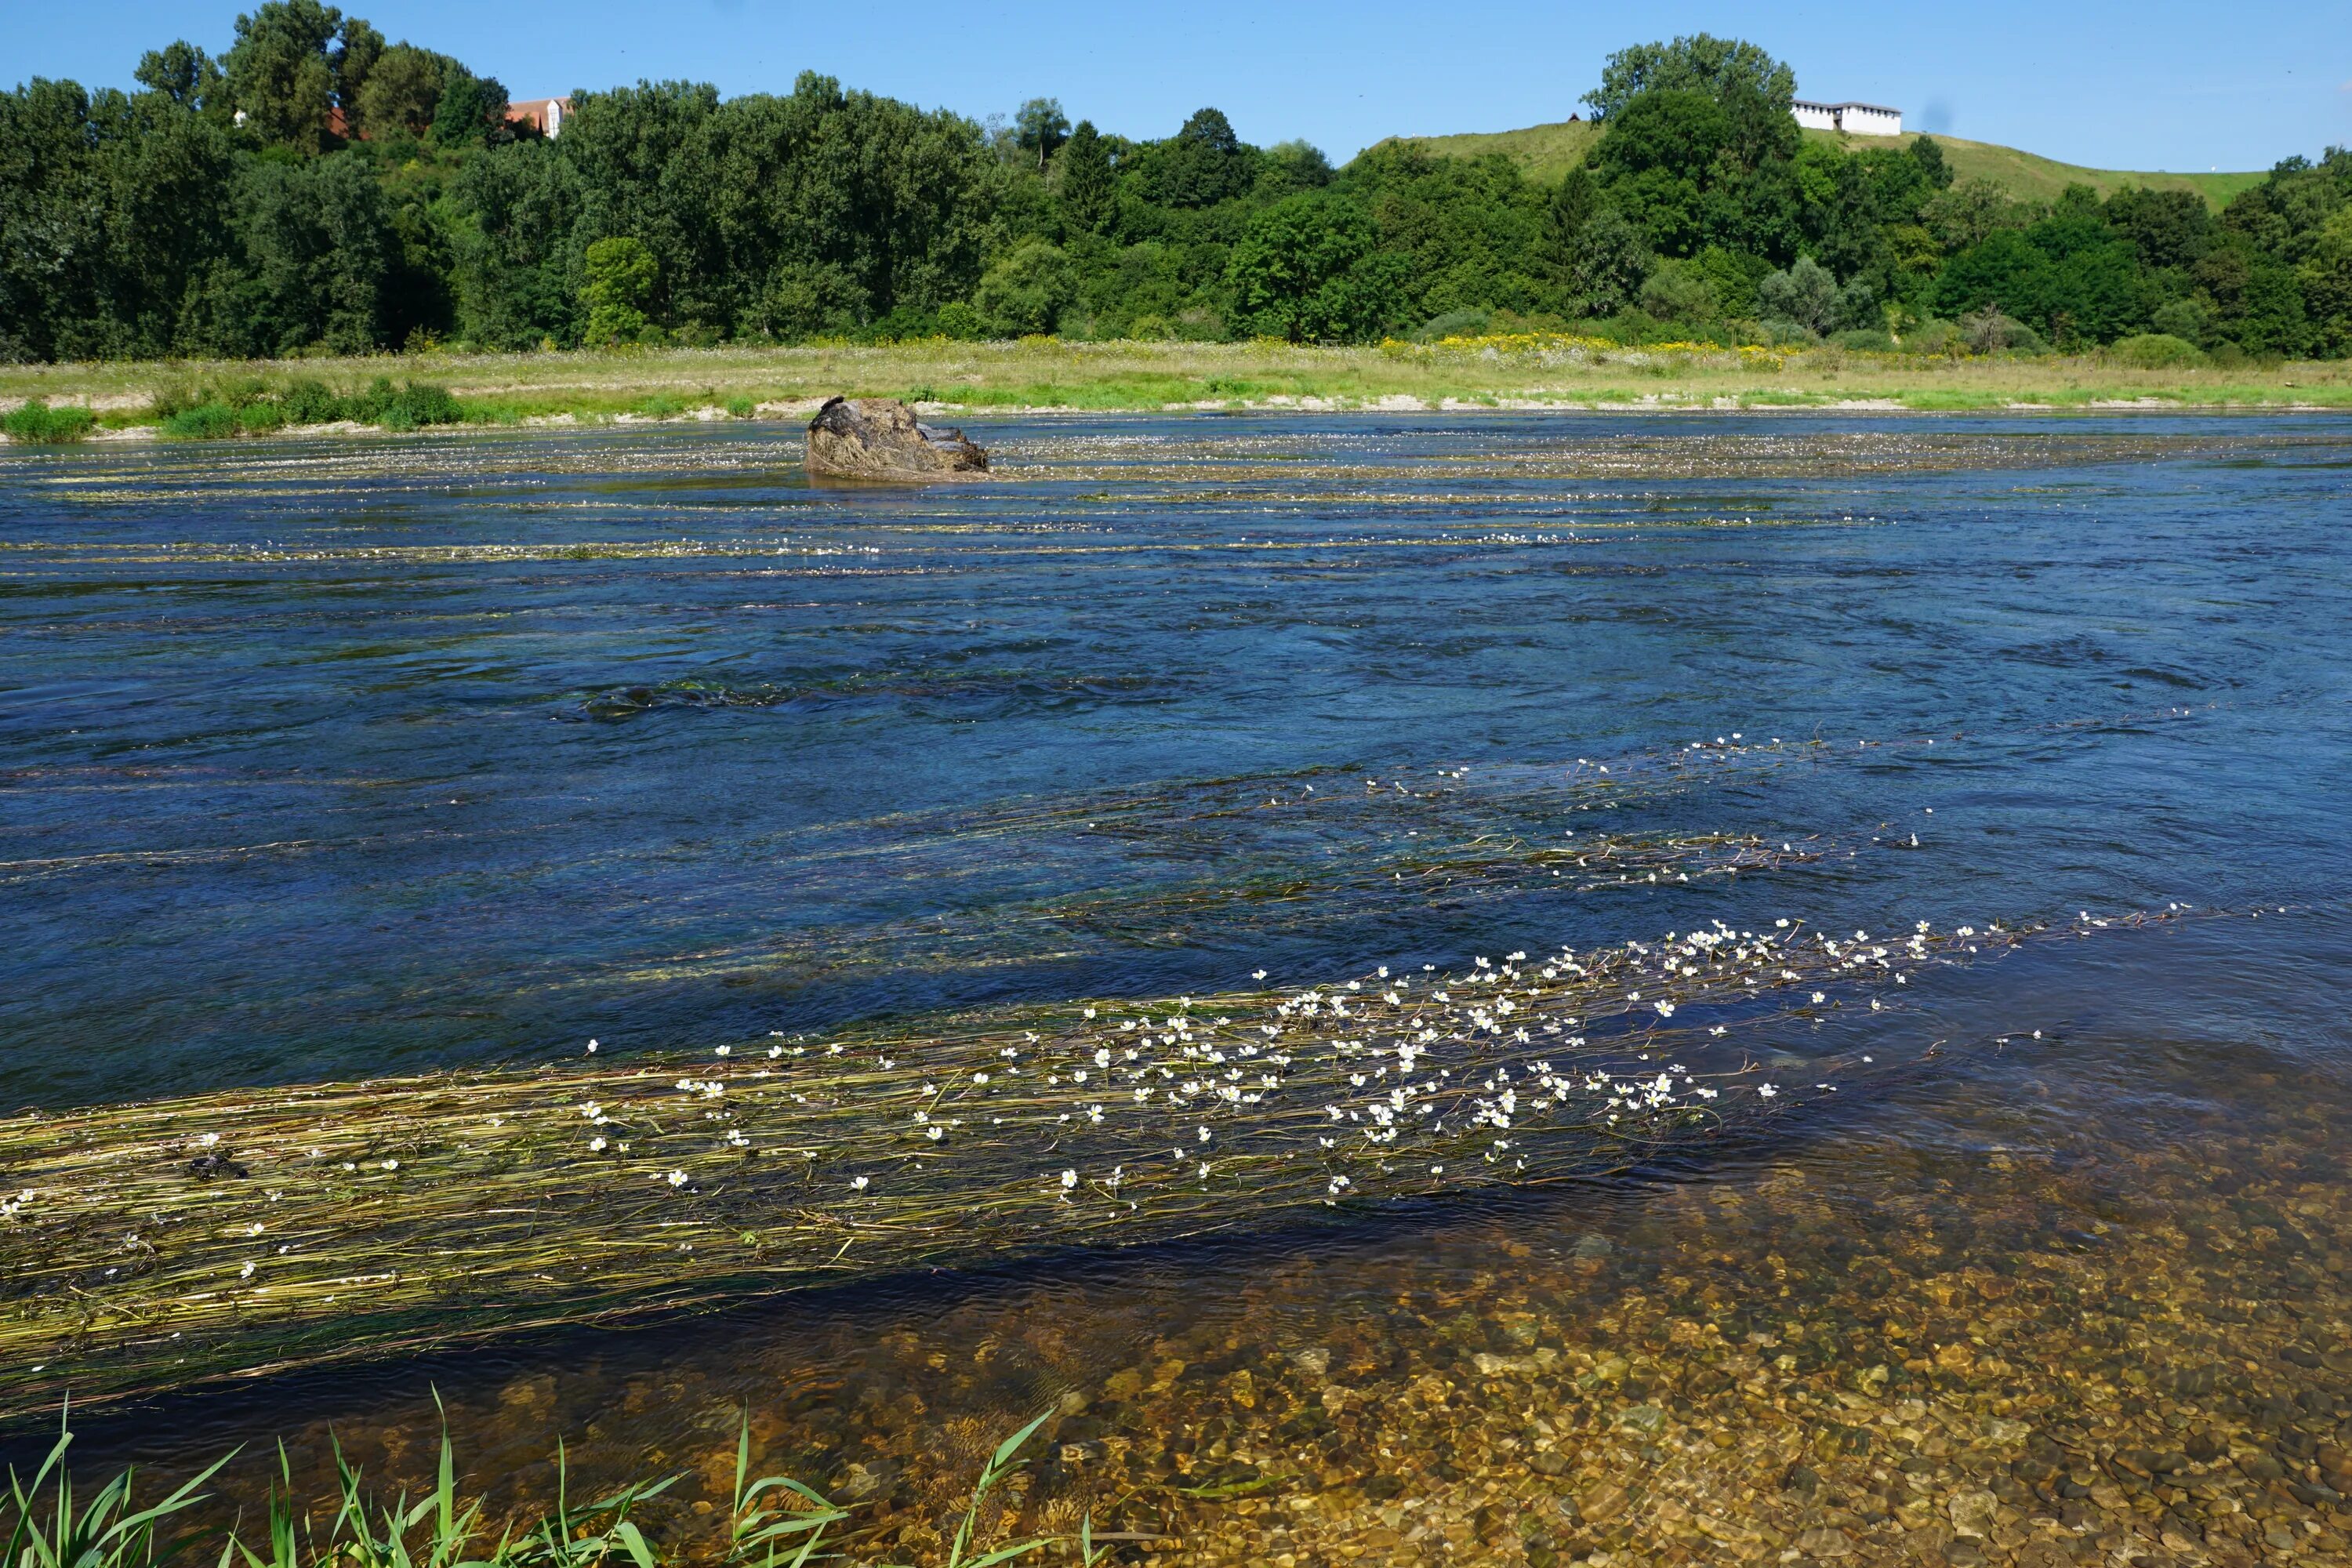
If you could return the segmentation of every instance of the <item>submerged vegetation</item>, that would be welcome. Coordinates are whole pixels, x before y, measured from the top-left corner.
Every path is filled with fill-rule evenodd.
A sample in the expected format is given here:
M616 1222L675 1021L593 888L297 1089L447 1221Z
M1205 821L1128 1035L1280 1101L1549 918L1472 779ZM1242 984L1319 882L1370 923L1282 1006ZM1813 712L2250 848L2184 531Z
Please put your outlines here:
M1580 1176L1782 1115L1870 1062L1810 1063L1803 1082L1763 1067L1731 1037L1759 1020L1895 1004L1920 973L2015 945L2030 930L1987 924L1843 935L1781 919L1748 929L1722 923L1608 948L1482 956L1456 971L1371 972L1279 986L1265 972L1222 994L1012 1006L832 1033L718 1043L708 1055L597 1059L597 1042L544 1066L225 1091L0 1120L0 1162L13 1186L0 1210L2 1386L18 1402L96 1395L725 1298L751 1284L806 1283L1061 1247L1161 1241L1290 1211ZM1554 844L1478 844L1438 859L1402 850L1366 874L1468 890L1486 880L1595 887L1653 885L1820 858L1824 847L1717 838L1626 841L1570 830ZM1633 790L1678 787L1693 767L1741 769L1819 749L1731 739L1661 756L1538 770L1566 812L1599 809ZM1342 793L1295 781L1275 798L1194 800L1197 830L1298 810L1418 813L1426 786L1372 777ZM1176 907L1025 917L1168 921ZM1133 832L1108 801L1089 830Z

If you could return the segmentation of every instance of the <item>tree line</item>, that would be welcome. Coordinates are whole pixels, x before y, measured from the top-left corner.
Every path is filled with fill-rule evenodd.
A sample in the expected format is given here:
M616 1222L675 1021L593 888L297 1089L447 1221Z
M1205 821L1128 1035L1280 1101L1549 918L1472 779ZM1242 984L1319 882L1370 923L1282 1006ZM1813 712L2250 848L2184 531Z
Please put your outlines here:
M722 99L712 87L671 81L575 94L557 138L511 120L503 84L314 0L270 0L243 16L218 58L184 40L143 55L133 92L37 79L0 96L0 360L352 353L447 342L484 348L1029 335L1360 342L1388 336L1575 328L1629 341L1834 339L1859 346L2079 347L2157 333L2224 356L2352 353L2352 152L2287 160L2216 215L2190 193L2074 188L2047 205L2019 201L1989 181L1956 181L1933 139L1845 150L1794 125L1794 73L1756 45L1700 36L1621 50L1586 100L1602 131L1587 161L1555 185L1532 183L1504 157L1449 158L1385 142L1339 168L1304 142L1254 147L1213 108L1159 141L1109 135L1043 98L984 123L801 76L790 92Z

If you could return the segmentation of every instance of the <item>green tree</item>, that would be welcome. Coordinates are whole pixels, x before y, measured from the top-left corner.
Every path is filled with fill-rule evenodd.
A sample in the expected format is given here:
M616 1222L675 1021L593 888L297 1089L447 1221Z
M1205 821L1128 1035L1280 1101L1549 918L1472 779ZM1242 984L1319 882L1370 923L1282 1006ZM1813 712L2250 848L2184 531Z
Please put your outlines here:
M337 81L329 49L341 25L341 12L317 0L267 0L253 12L236 17L236 40L224 60L226 91L247 129L268 142L289 145L310 154L320 152L330 132L330 112L335 104Z
M1043 174L1054 153L1070 138L1071 125L1057 98L1034 98L1024 102L1014 116L1018 147L1035 155L1037 170Z
M1025 241L984 273L971 300L991 336L1016 337L1054 331L1061 315L1077 297L1078 279L1067 256L1060 247L1040 238Z
M1571 316L1595 318L1616 314L1633 301L1656 261L1640 229L1614 207L1601 207L1571 237L1565 259L1566 307Z
M1114 211L1115 174L1108 145L1090 121L1081 120L1060 153L1059 195L1071 226L1085 232L1100 232Z
M1756 308L1768 322L1786 322L1813 333L1826 333L1842 324L1844 302L1835 276L1811 257L1800 257L1789 268L1770 273L1756 286Z
M399 135L421 141L433 126L441 99L446 69L454 63L446 57L403 41L383 50L373 63L357 100L357 125L364 135L379 140Z
M1641 94L1660 90L1697 91L1721 101L1743 87L1786 117L1796 88L1791 68L1759 47L1743 40L1718 38L1704 32L1668 42L1637 45L1615 52L1604 64L1601 84L1582 98L1598 120L1612 120Z
M1364 300L1349 281L1354 268L1373 251L1377 237L1370 216L1351 203L1319 194L1302 194L1276 204L1255 217L1232 253L1228 268L1238 310L1247 331L1294 342L1340 340L1363 335L1376 323L1363 321Z
M231 194L236 264L216 269L196 303L194 336L204 352L241 357L288 354L315 345L343 353L363 353L386 345L385 299L402 266L400 241L383 187L360 154L347 152L305 161L249 160L239 169Z
M453 59L445 66L441 90L433 116L430 137L436 145L452 148L477 147L509 139L507 125L509 94L498 79L478 77Z
M222 81L219 68L203 49L179 39L160 51L151 50L144 53L134 74L135 79L152 90L162 93L177 107L192 111L201 110Z
M583 300L588 310L584 336L591 344L635 343L646 335L651 324L645 308L651 300L660 274L658 262L651 248L636 237L624 236L603 238L586 247Z
M1254 180L1253 161L1224 114L1215 108L1203 108L1190 117L1175 137L1160 149L1157 200L1179 208L1202 208L1245 193Z
M582 180L555 143L535 139L498 147L467 162L450 186L447 201L457 220L454 230L452 283L459 331L468 339L505 350L530 348L550 338L566 345L579 341L581 307L569 273L570 249L585 198Z
M1921 219L1948 252L1958 252L1981 244L1997 232L2024 229L2040 216L2032 206L2011 197L2004 187L1991 179L1976 177L1955 184L1928 199L1921 210Z
M334 76L336 99L353 134L357 134L361 124L361 100L374 66L386 48L383 34L362 18L348 17L343 20L335 48L331 52L330 62Z
M1302 140L1293 139L1263 150L1256 188L1253 195L1263 200L1273 200L1301 192L1325 188L1331 184L1336 174L1326 154L1318 148Z

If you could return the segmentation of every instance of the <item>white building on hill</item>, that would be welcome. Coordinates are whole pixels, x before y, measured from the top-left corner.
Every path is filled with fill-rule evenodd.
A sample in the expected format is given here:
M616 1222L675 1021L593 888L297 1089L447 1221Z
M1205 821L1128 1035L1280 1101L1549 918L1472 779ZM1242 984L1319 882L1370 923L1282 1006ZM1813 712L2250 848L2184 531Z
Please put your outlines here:
M1832 104L1799 100L1792 103L1792 115L1800 125L1807 128L1836 131L1853 135L1897 136L1902 133L1902 113L1901 110L1856 102Z

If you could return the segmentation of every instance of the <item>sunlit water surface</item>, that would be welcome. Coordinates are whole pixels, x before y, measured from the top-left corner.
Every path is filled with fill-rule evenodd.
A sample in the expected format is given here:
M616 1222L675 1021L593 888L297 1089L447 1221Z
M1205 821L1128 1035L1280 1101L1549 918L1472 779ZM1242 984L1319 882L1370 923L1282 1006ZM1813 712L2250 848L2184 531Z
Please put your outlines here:
M1219 1562L1665 1560L1940 1553L1955 1561L2341 1553L2336 1426L2352 1394L2352 1190L2347 1187L2346 641L2348 426L2335 419L1314 418L1020 422L985 428L1002 479L918 492L811 488L771 427L0 454L1 1093L34 1108L605 1051L664 1050L996 1002L1228 990L1262 967L1279 983L1789 918L1834 931L2038 921L2064 931L1896 996L1757 1025L1727 1046L1813 1096L1768 1133L1703 1140L1633 1175L1454 1202L1250 1215L1245 1235L898 1278L698 1315L168 1395L88 1418L89 1459L178 1463L270 1435L407 1478L430 1468L437 1388L465 1464L501 1503L541 1485L559 1434L588 1483L681 1468L680 1509L723 1493L745 1412L762 1459L856 1500L865 1547L920 1557L986 1446L1039 1409L1057 1411L1013 1501L1027 1527L1118 1529L1122 1553ZM1518 849L1593 832L1738 836L1834 850L1730 876L1599 885L1515 874ZM1578 816L1557 780L1580 759L1644 781L1612 811ZM1876 1073L1816 1091L1805 1063L1869 1055Z

